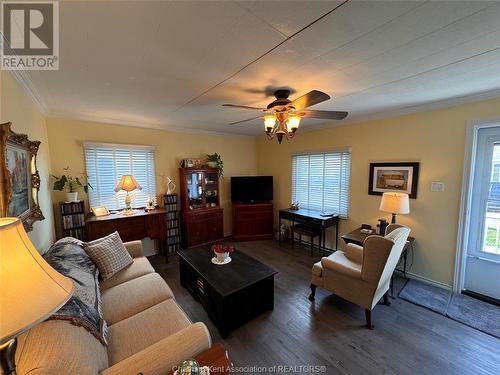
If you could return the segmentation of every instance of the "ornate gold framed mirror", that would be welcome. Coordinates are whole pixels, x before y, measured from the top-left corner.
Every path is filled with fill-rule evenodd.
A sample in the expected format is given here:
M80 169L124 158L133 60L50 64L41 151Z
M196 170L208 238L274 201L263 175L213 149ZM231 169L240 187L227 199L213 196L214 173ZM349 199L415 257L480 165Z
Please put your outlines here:
M12 131L10 122L0 124L0 217L19 217L27 231L32 231L34 222L45 219L40 208L38 195L40 187L40 179L36 161L40 141L33 141L29 140L27 135L23 134L18 134Z

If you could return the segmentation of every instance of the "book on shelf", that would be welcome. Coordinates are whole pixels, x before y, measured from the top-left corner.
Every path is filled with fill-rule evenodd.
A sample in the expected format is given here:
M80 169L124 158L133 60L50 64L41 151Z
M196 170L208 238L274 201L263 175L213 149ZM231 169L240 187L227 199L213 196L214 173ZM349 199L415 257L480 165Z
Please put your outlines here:
M76 202L63 202L59 203L59 226L58 235L60 238L65 237L73 237L81 240L85 240L85 210L84 201L80 201Z
M84 210L83 201L78 201L80 202L70 202L68 203L64 202L60 203L61 210L61 214L64 215L76 213L82 213Z
M177 195L175 194L166 194L162 197L164 197L164 203L166 204L175 203L176 205L177 201Z
M63 229L71 229L77 227L83 227L85 224L85 217L84 213L78 213L80 214L75 214L63 216L62 215Z

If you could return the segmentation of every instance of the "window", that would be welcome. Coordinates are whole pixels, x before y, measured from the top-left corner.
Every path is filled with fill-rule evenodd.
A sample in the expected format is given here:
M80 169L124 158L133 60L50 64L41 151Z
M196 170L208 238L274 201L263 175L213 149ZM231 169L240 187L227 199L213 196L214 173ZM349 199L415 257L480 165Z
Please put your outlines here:
M349 198L350 162L350 150L309 154L292 155L292 200L300 203L300 207L320 211L337 213L343 218L348 218Z
M132 174L142 187L142 190L136 190L130 193L132 207L144 207L149 199L156 196L155 166L154 163L154 148L149 146L120 145L108 144L84 143L86 166L86 172L88 176L88 180L94 189L89 189L89 200L91 206L105 206L109 209L119 209L125 207L125 191L115 192L114 189L122 175Z
M492 173L492 177L491 182L496 182L494 183L500 182L500 164L494 164L493 167Z

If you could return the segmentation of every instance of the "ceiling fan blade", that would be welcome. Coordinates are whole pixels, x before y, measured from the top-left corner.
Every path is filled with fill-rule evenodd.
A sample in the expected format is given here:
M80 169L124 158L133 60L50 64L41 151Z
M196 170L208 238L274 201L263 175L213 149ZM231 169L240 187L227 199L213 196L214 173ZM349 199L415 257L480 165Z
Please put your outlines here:
M249 121L257 119L262 117L263 116L259 116L252 118L243 120L230 123L229 125L233 125L238 124Z
M305 111L300 111L299 115L305 117L309 118L330 119L337 120L341 120L347 117L348 113L349 112L338 111L334 111L314 110L303 110Z
M222 106L238 108L245 109L255 110L264 111L264 109L256 107L246 106L241 105L227 104L222 104Z
M312 90L306 94L292 101L289 105L294 106L298 110L317 104L330 99L329 95L323 92L316 90Z

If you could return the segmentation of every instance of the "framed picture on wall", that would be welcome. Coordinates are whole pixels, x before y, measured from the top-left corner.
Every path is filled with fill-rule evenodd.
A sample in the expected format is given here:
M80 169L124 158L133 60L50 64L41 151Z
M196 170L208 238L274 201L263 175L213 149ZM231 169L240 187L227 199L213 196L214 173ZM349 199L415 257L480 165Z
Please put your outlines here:
M416 199L417 193L419 170L419 162L391 162L387 163L370 163L369 180L369 185L368 194L373 195L381 195L385 192L392 192L394 191L407 193L411 199Z
M39 203L38 196L40 185L40 178L36 163L36 158L40 142L29 140L27 135L15 133L11 129L11 122L0 124L0 217L10 216L17 217L22 221L26 231L32 230L34 222L44 219Z

